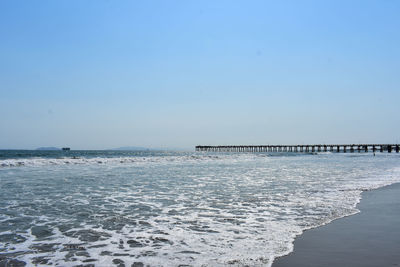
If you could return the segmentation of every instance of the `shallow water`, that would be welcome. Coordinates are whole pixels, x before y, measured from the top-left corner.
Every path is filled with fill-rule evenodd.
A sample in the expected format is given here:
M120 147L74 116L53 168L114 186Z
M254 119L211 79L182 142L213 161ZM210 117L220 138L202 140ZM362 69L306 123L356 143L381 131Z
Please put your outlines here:
M377 153L376 158L370 153L335 154L325 153L315 155L303 154L187 153L90 151L50 152L32 152L0 151L0 259L16 260L30 264L44 264L64 266L91 264L98 266L132 266L176 266L180 265L201 266L270 266L275 257L291 252L293 239L307 228L319 226L337 218L355 213L361 192L400 181L400 158L398 154Z

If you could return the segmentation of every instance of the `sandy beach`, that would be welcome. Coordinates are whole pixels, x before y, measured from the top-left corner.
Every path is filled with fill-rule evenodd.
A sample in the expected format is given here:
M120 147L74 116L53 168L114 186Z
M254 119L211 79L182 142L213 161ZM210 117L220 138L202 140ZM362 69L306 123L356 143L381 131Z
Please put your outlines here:
M273 267L285 267L294 266L298 267L335 266L363 267L370 266L400 266L400 184L395 184L374 190L363 192L361 201L357 206L361 212L357 214L336 220L327 225L313 229L307 231L296 239L294 245L294 251L288 255L275 260Z

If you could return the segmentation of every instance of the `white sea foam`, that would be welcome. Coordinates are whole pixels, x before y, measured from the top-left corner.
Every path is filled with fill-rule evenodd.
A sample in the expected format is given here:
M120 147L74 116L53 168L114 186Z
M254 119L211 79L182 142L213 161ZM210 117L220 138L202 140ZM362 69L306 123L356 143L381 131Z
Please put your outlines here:
M198 156L194 155L186 155L182 156L171 156L167 157L163 156L141 157L128 157L83 157L73 157L51 158L47 158L39 157L6 159L0 160L0 168L13 167L33 166L62 165L87 165L94 164L92 165L111 164L142 164L157 163L180 162L212 161L220 159L222 160L226 160L226 157L221 157L217 155L202 155ZM228 160L235 160L239 155L231 155ZM240 159L243 161L243 158Z
M397 155L342 155L334 154L268 157L263 154L205 154L141 157L115 157L46 159L38 158L23 160L25 164L10 175L9 170L18 165L8 165L0 171L0 180L3 185L0 200L4 208L0 212L8 228L0 231L1 240L11 235L20 236L20 241L1 242L4 248L0 253L36 265L39 258L46 260L48 264L63 266L92 263L98 266L110 266L123 261L128 267L135 262L156 266L175 266L182 264L197 266L270 266L274 258L289 253L293 248L294 238L305 230L357 212L356 205L360 201L361 192L400 181L400 170Z

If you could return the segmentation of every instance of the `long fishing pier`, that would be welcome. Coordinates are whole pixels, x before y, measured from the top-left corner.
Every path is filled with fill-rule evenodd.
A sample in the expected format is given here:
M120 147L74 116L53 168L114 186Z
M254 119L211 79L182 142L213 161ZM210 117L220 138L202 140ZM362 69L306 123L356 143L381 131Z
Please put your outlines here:
M222 152L291 152L304 153L327 152L338 152L344 153L348 152L352 153L357 152L387 152L389 153L394 152L399 153L400 149L400 144L316 144L314 145L239 145L217 146L205 146L199 145L195 147L195 151Z

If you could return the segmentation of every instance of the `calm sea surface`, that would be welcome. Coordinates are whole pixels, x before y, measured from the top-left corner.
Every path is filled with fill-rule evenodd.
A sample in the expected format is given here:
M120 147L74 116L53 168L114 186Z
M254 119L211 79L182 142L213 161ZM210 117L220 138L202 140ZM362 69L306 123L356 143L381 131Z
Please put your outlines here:
M360 199L361 192L400 181L400 154L377 153L375 157L371 153L307 154L186 153L95 151L0 151L0 263L11 262L15 264L73 266L91 264L97 266L246 266L270 266L276 256L287 254L291 251L294 238L305 230L357 212L355 206Z

